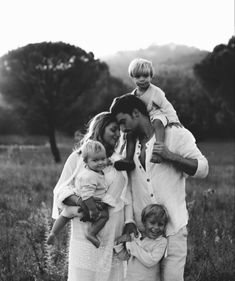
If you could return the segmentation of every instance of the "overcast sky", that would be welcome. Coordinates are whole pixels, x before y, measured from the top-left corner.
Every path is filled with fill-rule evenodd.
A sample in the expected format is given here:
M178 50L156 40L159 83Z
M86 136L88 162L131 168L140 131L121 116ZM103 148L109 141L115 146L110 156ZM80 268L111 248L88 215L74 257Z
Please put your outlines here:
M123 50L134 50L147 47L152 44L162 45L170 43L182 44L210 51L218 44L227 42L234 33L234 0L0 0L0 57L9 51L28 44L46 41L61 41L75 45L83 49L87 52L92 51L97 58Z

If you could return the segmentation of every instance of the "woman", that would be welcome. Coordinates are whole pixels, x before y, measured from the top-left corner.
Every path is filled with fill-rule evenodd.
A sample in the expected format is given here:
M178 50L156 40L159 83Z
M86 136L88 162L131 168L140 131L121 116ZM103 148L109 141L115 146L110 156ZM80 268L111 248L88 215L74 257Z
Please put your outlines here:
M86 239L86 234L91 222L83 222L77 217L72 219L72 223L69 253L69 260L68 281L124 281L124 276L123 263L113 255L113 248L115 240L121 235L125 222L132 219L131 194L127 185L127 176L125 172L117 171L111 165L105 169L105 175L110 184L108 192L115 203L115 207L110 209L108 221L98 235L98 237L101 243L98 249ZM71 205L79 205L79 198L74 194L73 187L76 180L76 175L84 168L84 164L78 148L69 156L66 162L60 178L54 190L54 197L53 218L58 218L58 208L63 208L64 204ZM104 112L95 116L89 124L88 130L81 142L82 144L89 139L98 140L104 145L107 155L113 163L121 158L115 151L120 135L119 126L109 112Z

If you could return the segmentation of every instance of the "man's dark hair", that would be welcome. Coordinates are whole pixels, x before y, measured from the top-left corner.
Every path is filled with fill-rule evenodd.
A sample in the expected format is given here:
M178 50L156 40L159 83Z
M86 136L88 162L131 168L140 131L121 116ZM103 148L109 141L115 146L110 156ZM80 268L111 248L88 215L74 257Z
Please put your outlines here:
M148 116L148 114L146 106L141 100L132 94L127 94L123 95L114 99L110 107L110 111L113 116L115 116L119 113L126 113L131 115L134 109L138 109L143 115Z

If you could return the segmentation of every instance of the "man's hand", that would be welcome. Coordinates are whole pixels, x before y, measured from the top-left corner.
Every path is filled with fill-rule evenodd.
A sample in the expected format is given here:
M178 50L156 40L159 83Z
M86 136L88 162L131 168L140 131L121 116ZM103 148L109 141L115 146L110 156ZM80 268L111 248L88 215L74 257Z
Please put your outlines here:
M117 244L125 243L126 242L130 242L131 240L131 236L128 234L125 234L121 235L121 236L117 238L116 243Z
M128 223L124 226L123 233L124 234L125 234L129 236L133 233L135 237L138 237L138 231L136 226L135 223Z
M157 144L158 147L159 144L163 144L163 142L158 142L160 141L156 142L155 142L153 147L152 154L150 161L150 162L154 163L158 163L158 164L162 162L163 160L163 158L158 154L156 152L154 148L155 148L155 144Z
M164 160L169 161L175 166L175 168L191 176L195 175L196 172L198 167L198 160L196 159L185 158L182 156L172 152L167 148L165 144L159 143L156 142L154 145L154 152L158 153Z
M160 142L155 142L154 144L153 151L154 155L155 153L159 155L165 160L171 160L172 158L173 153L168 149L164 143Z

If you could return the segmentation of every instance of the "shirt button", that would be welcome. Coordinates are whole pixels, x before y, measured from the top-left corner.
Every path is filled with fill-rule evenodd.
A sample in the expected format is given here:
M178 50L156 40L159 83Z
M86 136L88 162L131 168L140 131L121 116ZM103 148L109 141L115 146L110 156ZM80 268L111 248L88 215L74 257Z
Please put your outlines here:
M153 194L151 194L151 197L153 197Z
M142 167L140 164L139 168L141 169Z
M147 182L150 182L150 179L147 179Z

